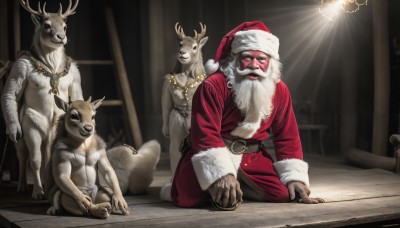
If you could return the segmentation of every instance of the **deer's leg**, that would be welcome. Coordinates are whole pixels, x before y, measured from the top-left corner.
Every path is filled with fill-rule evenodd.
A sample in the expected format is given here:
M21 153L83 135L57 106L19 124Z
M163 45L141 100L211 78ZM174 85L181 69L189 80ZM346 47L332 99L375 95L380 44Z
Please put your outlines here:
M89 209L89 213L93 216L95 217L104 219L108 217L112 213L111 198L110 194L112 193L111 188L107 191L105 191L101 188L100 187L96 195L95 204Z
M21 141L20 139L15 146L16 146L16 150L19 164L19 180L17 190L19 192L23 192L28 190L27 188L26 169L27 164L28 160L28 150L25 143L25 141L22 137Z
M170 161L171 173L172 177L174 176L177 165L181 157L181 153L179 150L180 145L182 140L183 140L186 135L186 130L184 124L185 119L177 112L174 109L171 113L169 122L170 124L170 128L169 126L170 132L169 131L170 139L170 145L169 149Z
M43 139L39 131L33 127L29 129L28 128L25 132L25 139L27 147L28 147L30 160L30 166L32 170L34 186L32 196L33 199L44 199L44 193L41 181L40 175L40 171L42 159L41 147Z
M70 196L69 195L62 192L61 193L60 198L60 202L62 207L65 211L69 213L78 216L82 216L86 214L79 208L79 207L75 199Z

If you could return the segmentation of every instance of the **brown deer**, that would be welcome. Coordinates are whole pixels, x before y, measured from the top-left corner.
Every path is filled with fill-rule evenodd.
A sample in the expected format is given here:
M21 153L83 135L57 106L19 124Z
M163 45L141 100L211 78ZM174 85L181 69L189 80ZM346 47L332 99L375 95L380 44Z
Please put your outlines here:
M95 132L95 116L97 110L104 98L92 102L90 97L87 101L79 100L66 102L54 94L55 104L66 113L59 117L57 127L56 136L52 146L51 163L46 170L46 194L52 205L48 210L47 214L58 214L61 208L74 215L82 216L88 214L98 218L106 218L113 212L120 210L124 215L129 214L129 208L123 196L128 190L134 194L144 193L146 189L150 184L153 178L153 172L160 156L160 147L158 141L152 140L142 145L138 151L127 145L115 147L106 151L106 145L100 136Z
M27 190L26 169L28 159L33 175L33 186L32 199L44 199L41 174L49 159L50 143L53 136L52 129L61 111L56 108L52 94L56 94L64 99L82 99L81 79L79 71L75 63L65 53L64 46L67 42L66 29L66 20L68 16L75 14L79 1L72 5L71 0L65 12L63 12L61 4L57 13L46 12L45 3L42 8L39 1L38 10L31 9L29 1L20 0L21 6L31 14L32 21L35 25L35 32L33 36L32 46L29 51L25 51L14 63L5 85L1 99L1 104L6 124L6 131L10 139L16 144L17 154L19 161L19 177L18 192Z
M205 72L202 54L202 49L209 37L205 37L206 30L206 26L200 23L201 32L194 31L195 35L193 37L185 35L183 28L176 22L175 31L179 40L179 45L176 63L172 73L165 76L162 92L162 111L163 121L162 132L164 136L170 139L169 153L170 157L171 174L174 175L177 164L181 156L179 150L180 143L188 133L190 127L192 100L193 95L198 86L205 77Z

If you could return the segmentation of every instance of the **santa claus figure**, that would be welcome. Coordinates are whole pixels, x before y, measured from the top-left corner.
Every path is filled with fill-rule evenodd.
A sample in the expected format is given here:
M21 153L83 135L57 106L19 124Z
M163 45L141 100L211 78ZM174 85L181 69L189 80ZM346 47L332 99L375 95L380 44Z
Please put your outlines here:
M205 64L209 75L198 88L193 98L192 116L190 134L185 141L186 149L178 165L172 186L164 186L161 191L162 198L182 207L197 207L211 202L217 208L223 210L233 210L241 203L243 198L259 201L276 202L288 202L295 199L304 203L323 203L323 199L310 197L308 170L308 164L303 161L302 148L289 90L281 79L281 64L279 60L279 41L261 21L243 23L224 36L218 48L214 59ZM267 149L263 146L262 141L268 138L270 132L272 132L277 161L273 160Z

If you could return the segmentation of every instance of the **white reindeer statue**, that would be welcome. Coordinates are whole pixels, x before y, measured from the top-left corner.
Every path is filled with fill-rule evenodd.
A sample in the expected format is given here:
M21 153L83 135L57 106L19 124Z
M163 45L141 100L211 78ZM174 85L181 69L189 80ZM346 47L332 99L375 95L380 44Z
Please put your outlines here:
M129 208L123 196L128 190L132 193L144 193L153 179L153 174L160 155L160 146L157 141L152 140L142 145L138 151L127 145L116 147L106 151L106 145L102 139L95 131L95 120L96 110L105 98L91 102L90 96L87 101L79 100L66 102L54 94L55 104L66 113L59 117L56 134L52 147L51 162L46 170L46 195L52 205L46 213L54 215L59 213L61 208L74 215L82 216L88 214L98 218L107 218L112 213L119 210L124 214L129 214Z
M43 199L44 195L42 184L41 174L49 159L49 151L52 135L52 129L61 111L56 108L52 94L56 94L65 99L82 99L81 78L76 64L65 53L64 46L67 42L66 29L66 18L75 13L79 1L77 0L73 6L71 0L67 9L64 13L60 4L58 13L48 13L45 9L45 2L42 8L39 1L38 11L31 9L29 1L19 0L22 7L30 13L35 27L31 49L24 52L14 63L5 85L1 99L1 104L6 124L6 131L10 138L16 145L17 154L19 161L19 178L18 191L27 191L26 168L29 154L29 164L33 174L33 199Z
M181 26L176 22L175 27L176 33L180 41L177 56L177 60L173 72L165 76L162 92L162 111L163 121L162 132L164 136L170 139L169 151L171 172L173 177L176 167L181 156L179 149L180 143L188 133L190 126L191 117L192 99L194 93L198 86L205 79L205 73L202 54L202 48L209 38L205 36L206 26L200 23L201 30L200 34L194 29L195 34L194 37L186 36Z

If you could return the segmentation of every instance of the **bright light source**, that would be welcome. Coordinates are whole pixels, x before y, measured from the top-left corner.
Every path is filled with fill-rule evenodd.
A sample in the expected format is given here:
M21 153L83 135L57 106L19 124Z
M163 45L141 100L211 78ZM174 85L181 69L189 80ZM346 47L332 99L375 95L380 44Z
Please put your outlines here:
M336 18L339 14L340 12L353 13L357 12L361 6L366 5L368 0L321 0L321 4L319 8L319 12L325 17L329 20L331 21Z

